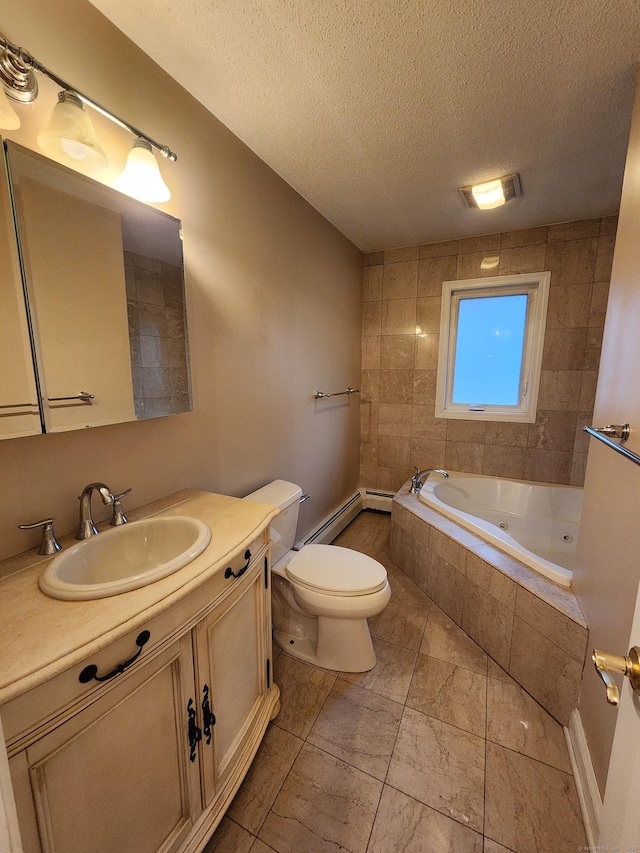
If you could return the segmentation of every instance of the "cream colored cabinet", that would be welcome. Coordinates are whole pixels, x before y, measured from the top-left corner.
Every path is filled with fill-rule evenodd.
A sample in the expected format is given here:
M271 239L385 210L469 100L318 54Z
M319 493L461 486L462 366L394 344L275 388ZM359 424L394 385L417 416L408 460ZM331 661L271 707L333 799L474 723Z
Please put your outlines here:
M220 572L176 607L174 626L171 609L92 658L11 702L2 709L12 781L25 853L187 853L200 852L225 811L248 768L269 721L278 711L278 689L271 685L270 597L266 536L262 536L230 561L226 573ZM83 684L81 676L87 665L98 678ZM140 651L135 661L128 663L132 651Z
M186 718L187 703L193 698L193 668L190 636L185 636L142 664L129 678L117 683L82 711L74 715L9 761L18 803L31 816L19 815L25 853L36 851L63 853L175 853L186 839L201 809L198 770L189 759Z
M203 705L210 708L208 719L203 721L202 767L204 806L209 805L238 765L238 759L269 686L270 669L269 638L265 592L268 582L268 566L255 565L245 583L238 585L225 603L215 609L199 623L195 631L195 646L198 677ZM204 724L215 718L210 727Z

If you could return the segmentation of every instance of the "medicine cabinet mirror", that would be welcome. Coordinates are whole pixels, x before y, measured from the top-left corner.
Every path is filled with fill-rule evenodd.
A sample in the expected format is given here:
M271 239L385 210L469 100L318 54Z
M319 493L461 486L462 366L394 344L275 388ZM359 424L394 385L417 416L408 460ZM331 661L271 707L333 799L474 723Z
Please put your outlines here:
M180 221L13 143L4 142L9 185L0 180L0 235L5 261L0 282L0 308L3 314L0 373L0 407L0 424L2 437L48 432L58 432L191 411L191 400ZM13 201L15 235L9 208L9 190Z

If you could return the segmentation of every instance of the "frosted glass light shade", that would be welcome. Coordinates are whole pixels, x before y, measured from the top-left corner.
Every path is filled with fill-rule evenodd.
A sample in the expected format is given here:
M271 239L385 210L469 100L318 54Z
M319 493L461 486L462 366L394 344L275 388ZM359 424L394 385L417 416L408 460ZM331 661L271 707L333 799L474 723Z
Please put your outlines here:
M147 202L166 202L171 198L171 194L161 175L157 161L152 151L151 145L144 139L138 138L128 155L125 167L116 182L117 189L139 200Z
M20 120L9 100L2 86L0 84L0 129L13 130L20 128Z
M48 126L37 136L37 144L47 155L74 168L80 162L91 168L102 168L108 165L107 156L99 144L92 122L84 111L82 102L74 92L65 91L58 94L59 100L52 112Z
M472 186L472 194L479 209L492 209L505 204L506 200L501 180L497 179L481 184Z

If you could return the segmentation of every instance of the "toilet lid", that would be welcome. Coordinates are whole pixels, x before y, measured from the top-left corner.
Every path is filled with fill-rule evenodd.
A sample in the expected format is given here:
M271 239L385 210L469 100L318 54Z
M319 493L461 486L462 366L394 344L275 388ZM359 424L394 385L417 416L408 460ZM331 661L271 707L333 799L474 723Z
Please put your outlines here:
M290 580L303 586L329 594L347 596L363 595L381 590L387 582L387 574L384 566L368 556L350 549L331 545L317 545L309 544L297 553L286 567L285 571Z

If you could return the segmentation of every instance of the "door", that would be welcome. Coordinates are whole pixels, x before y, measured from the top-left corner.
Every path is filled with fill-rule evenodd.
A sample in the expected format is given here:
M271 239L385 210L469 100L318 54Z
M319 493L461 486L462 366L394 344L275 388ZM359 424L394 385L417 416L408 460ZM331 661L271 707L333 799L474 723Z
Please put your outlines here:
M589 624L591 647L625 656L632 645L640 645L640 617L637 606L640 575L640 468L598 441L591 438L585 484L585 493L574 588ZM640 89L638 85L626 167L593 421L597 426L628 421L632 428L626 447L640 455L640 277ZM600 835L594 842L609 849L640 844L640 718L638 697L634 697L627 679L615 677L622 690L618 709L606 703L604 687L588 659L585 668L579 709L604 803Z
M195 748L191 762L188 738L188 702L193 700L193 660L190 634L174 643L99 697L96 701L11 759L10 763L25 851L84 853L172 853L180 849L201 809L198 768Z
M197 670L200 701L203 712L203 737L200 745L205 809L219 792L235 763L236 757L267 692L268 620L266 614L268 590L265 583L267 557L262 557L254 562L242 578L230 580L235 584L230 593L195 629ZM210 717L209 728L205 719L209 709L216 718Z

